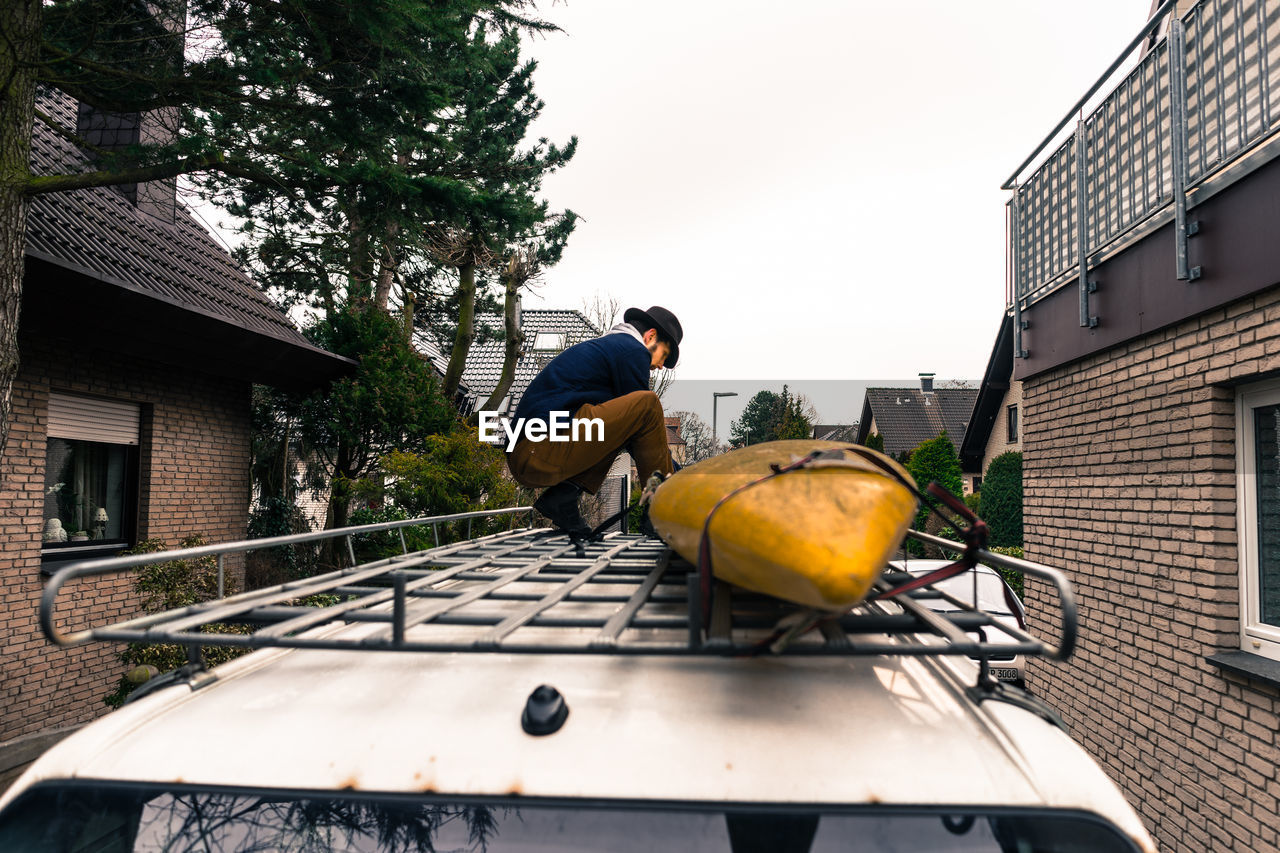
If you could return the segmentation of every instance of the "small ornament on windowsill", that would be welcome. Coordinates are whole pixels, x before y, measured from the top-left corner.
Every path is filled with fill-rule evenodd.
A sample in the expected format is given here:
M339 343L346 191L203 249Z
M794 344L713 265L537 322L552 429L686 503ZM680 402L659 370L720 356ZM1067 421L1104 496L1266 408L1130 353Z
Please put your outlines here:
M74 542L78 542L89 541L89 535L88 531L77 531L71 534L69 541Z
M98 507L94 516L95 525L92 538L96 540L100 540L105 538L105 527L109 519L106 509L103 507Z
M51 518L46 521L46 526L42 537L44 542L51 543L57 543L66 542L68 538L68 533L62 526L60 519L56 518Z

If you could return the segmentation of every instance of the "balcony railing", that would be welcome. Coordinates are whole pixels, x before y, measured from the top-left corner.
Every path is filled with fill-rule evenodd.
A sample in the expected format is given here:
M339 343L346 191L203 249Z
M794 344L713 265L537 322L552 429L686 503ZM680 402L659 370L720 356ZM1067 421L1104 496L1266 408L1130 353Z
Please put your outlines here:
M1013 191L1009 206L1009 301L1017 316L1015 351L1022 358L1022 310L1074 280L1079 288L1081 327L1097 325L1089 304L1089 269L1173 219L1178 279L1198 279L1199 269L1188 264L1187 240L1197 229L1186 213L1194 205L1280 153L1274 120L1280 112L1280 2L1264 0L1202 0L1180 18L1172 15L1173 0L1166 0L1122 55L1003 186ZM1142 55L1124 79L1085 117L1083 108L1108 79L1139 49ZM1019 183L1023 170L1055 142L1078 114L1075 130L1029 177Z

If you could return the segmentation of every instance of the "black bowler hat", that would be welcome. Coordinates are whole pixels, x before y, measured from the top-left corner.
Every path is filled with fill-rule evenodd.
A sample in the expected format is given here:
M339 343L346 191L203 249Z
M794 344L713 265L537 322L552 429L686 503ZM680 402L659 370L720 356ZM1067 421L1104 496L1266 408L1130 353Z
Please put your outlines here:
M675 368L679 355L679 346L683 334L681 325L674 314L661 306L653 306L646 311L636 308L628 309L624 314L624 321L630 323L639 320L647 327L657 329L665 339L671 342L670 352L664 364L665 368Z

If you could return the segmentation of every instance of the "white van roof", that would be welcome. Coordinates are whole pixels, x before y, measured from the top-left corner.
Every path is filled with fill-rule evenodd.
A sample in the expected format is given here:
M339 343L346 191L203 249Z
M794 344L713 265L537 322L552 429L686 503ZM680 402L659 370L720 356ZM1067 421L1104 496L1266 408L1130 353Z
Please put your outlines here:
M202 679L159 689L73 735L48 752L0 801L3 807L31 785L69 779L237 788L625 801L791 804L876 807L1051 808L1100 815L1147 851L1151 842L1117 788L1042 706L1009 687L978 684L978 669L962 647L938 656L919 654L922 646L942 647L928 632L896 634L874 629L914 610L889 602L861 606L870 630L803 637L782 655L731 656L675 653L667 647L688 644L685 565L652 539L612 535L576 559L556 536L518 530L467 547L434 548L427 561L388 561L388 567L452 566L452 579L401 600L409 615L401 652L385 650L395 603L385 597L359 620L308 626L282 640L321 648L267 648L224 664ZM554 687L569 707L560 729L538 737L525 732L520 721L531 693L542 684ZM645 598L611 646L598 637L642 591ZM369 594L372 577L356 568L336 591ZM569 596L565 580L605 561L607 566ZM872 654L828 653L842 642ZM563 599L529 616L530 606L558 595ZM495 628L525 620L494 643ZM274 615L285 620L308 612L294 609ZM248 601L261 616L275 607ZM437 616L414 626L426 607Z

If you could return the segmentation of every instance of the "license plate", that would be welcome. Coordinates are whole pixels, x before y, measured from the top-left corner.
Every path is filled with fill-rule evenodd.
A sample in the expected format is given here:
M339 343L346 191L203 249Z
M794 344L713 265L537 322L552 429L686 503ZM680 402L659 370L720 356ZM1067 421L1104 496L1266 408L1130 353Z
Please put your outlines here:
M989 670L991 676L996 679L1002 681L1016 681L1019 677L1018 671L1014 668L1002 667L990 667Z

